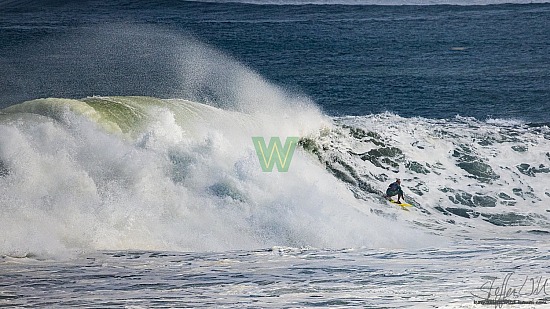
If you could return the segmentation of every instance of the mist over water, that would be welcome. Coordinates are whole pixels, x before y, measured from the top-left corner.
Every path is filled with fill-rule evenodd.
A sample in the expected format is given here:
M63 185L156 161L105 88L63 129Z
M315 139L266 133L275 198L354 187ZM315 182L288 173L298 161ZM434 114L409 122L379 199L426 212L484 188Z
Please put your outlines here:
M21 56L12 59L5 74L11 84L2 96L0 104L9 105L32 99L49 97L78 98L97 95L138 95L162 98L182 98L226 109L251 113L260 111L271 114L281 111L280 107L283 101L286 108L312 108L317 109L307 96L288 93L269 83L256 73L226 54L201 42L190 34L174 31L158 26L127 23L111 23L102 25L95 25L67 31L64 35L51 35L25 46Z
M199 46L191 36L175 33L159 27L126 23L113 23L65 30L62 34L51 33L14 50L21 50L19 57L10 57L3 61L9 65L5 73L9 78L11 85L6 85L1 104L9 105L31 99L43 97L63 97L78 98L94 95L145 95L168 98L189 96L182 87L181 76L185 75L186 68L179 64L179 58L192 53L190 49L195 48L194 54L199 55L201 51L207 52L207 46Z

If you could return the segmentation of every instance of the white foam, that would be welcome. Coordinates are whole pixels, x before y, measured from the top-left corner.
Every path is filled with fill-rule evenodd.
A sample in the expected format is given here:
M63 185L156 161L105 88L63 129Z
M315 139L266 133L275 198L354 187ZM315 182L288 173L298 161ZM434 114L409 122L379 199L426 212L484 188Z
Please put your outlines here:
M525 125L525 121L523 121L519 119L502 119L498 118L494 119L495 118L491 118L486 120L486 123L491 124L498 126L502 126L509 127Z
M185 129L176 124L170 111L154 109L151 113L152 119L144 134L133 143L106 132L85 117L72 115L66 124L36 116L24 121L16 121L0 127L1 159L10 169L10 175L0 179L2 225L8 229L1 237L0 250L3 254L47 254L61 250L122 249L175 250L219 250L267 247L276 245L326 247L347 247L362 246L395 247L420 245L424 238L410 231L404 236L399 222L392 223L370 214L367 206L356 200L346 186L327 173L323 167L307 153L297 150L292 162L291 170L286 173L265 173L261 170L249 136L238 136L239 124L232 126L225 122L222 127L204 122L202 138L184 136ZM183 177L173 177L174 167ZM179 161L175 166L171 160Z
M350 153L364 153L382 146L371 143L369 138L359 140L346 136L345 129L342 137L331 136L327 140L332 140L326 156L338 156L355 169L357 174L369 177L369 183L382 192L393 178L402 178L406 195L431 213L423 214L414 219L435 229L442 228L446 230L443 234L465 231L471 237L488 237L492 234L503 235L531 229L548 230L547 207L550 197L550 173L544 171L549 166L548 150L550 146L547 128L531 128L517 124L486 123L470 118L457 117L451 120L439 120L419 118L406 119L387 113L378 115L336 118L339 124L350 126L379 134L386 147L398 147L403 153L403 162L399 163L398 173L379 167ZM475 213L494 214L506 214L513 213L523 216L538 217L526 227L501 228L484 221L483 215L472 220L443 214L435 208L461 208ZM460 151L461 147L469 148L476 161L489 165L498 177L487 182L478 180L459 166L455 151ZM483 196L493 198L496 202L494 207L472 207L451 201L450 196L456 199L455 193L461 195L463 191L474 196ZM431 171L427 174L420 174L406 168L405 163L415 161ZM521 172L522 165L535 170L529 175ZM513 203L505 203L500 194L505 194L513 199ZM446 188L454 190L454 193L443 192ZM321 139L319 143L327 145L325 139ZM411 189L420 190L421 195ZM449 224L451 218L455 223ZM387 181L379 180L386 177Z

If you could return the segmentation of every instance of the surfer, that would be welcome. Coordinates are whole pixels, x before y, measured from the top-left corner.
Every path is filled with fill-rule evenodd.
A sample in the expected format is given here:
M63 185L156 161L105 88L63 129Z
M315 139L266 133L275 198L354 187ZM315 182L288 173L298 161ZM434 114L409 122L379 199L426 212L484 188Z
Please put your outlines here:
M398 178L396 181L390 184L386 192L386 196L385 197L391 200L391 197L396 195L398 196L397 203L400 204L402 198L404 201L404 197L403 192L400 185L401 184L401 180Z

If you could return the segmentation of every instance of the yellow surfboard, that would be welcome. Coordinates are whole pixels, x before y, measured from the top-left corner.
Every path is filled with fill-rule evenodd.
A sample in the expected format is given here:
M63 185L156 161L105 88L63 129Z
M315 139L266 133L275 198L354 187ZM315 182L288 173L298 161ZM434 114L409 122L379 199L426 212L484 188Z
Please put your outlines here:
M394 204L398 205L404 208L405 210L407 207L411 207L413 205L406 203L396 203L398 202L390 199L389 201Z

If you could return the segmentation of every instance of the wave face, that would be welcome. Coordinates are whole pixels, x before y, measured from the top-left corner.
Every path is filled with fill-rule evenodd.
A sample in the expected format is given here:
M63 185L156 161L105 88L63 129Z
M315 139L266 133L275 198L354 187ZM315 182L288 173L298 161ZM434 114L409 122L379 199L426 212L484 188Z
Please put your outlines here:
M334 118L338 129L318 139L303 142L307 149L318 157L336 177L347 183L357 198L367 201L373 206L389 183L398 177L403 179L407 201L415 206L422 216L414 218L416 224L450 235L477 235L482 237L487 230L502 236L508 233L548 234L550 226L549 216L550 188L550 129L546 126L529 126L517 121L495 119L483 122L470 118L458 117L451 120L438 120L419 118L406 119L387 113L369 116ZM378 213L384 213L388 208L372 206Z

